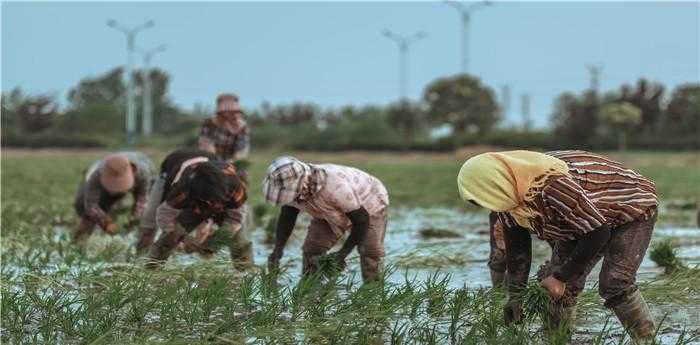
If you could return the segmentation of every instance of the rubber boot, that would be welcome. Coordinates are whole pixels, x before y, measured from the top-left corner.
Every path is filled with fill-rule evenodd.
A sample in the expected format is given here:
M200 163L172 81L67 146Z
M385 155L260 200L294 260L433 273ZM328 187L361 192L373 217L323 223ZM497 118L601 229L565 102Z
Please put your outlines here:
M492 287L496 288L499 287L503 287L505 282L505 272L501 272L493 270L490 270L490 274L492 285Z
M252 268L254 265L253 253L252 246L252 242L248 241L242 243L235 243L231 245L230 250L231 257L233 264L234 268L239 271L243 271Z
M362 272L363 282L366 283L372 282L378 280L380 277L382 262L382 257L372 257L360 256L361 272Z
M72 242L78 244L82 244L91 236L94 231L96 224L92 221L85 218L81 218L79 225L73 235Z
M651 344L654 342L655 328L654 322L648 307L641 293L637 290L629 296L624 302L612 307L614 312L632 338L635 344Z
M185 235L178 232L172 232L170 233L163 233L151 248L149 255L149 259L146 265L146 269L159 269L164 264Z

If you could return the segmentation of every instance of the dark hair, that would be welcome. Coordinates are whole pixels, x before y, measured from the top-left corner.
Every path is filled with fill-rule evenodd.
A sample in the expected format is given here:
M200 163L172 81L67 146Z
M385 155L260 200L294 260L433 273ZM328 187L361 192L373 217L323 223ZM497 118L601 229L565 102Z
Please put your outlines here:
M225 203L230 199L231 193L235 187L232 179L226 178L221 172L219 168L210 162L204 162L192 168L192 171L186 175L186 188L189 192L189 197L194 200Z

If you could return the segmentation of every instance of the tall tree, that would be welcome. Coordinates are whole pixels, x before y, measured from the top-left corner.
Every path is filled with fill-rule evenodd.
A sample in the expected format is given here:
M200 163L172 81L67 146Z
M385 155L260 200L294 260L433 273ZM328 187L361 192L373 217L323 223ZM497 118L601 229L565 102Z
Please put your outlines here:
M674 90L667 108L667 117L666 124L667 128L678 132L695 133L700 133L700 83L688 83L679 86Z
M388 106L387 113L389 122L392 127L404 136L404 140L406 144L413 143L416 132L424 117L424 112L420 104L406 101L401 101Z
M586 144L595 135L598 124L598 113L600 106L600 102L597 95L594 91L586 91L581 97L570 93L566 93L562 94L555 100L554 111L551 118L555 133L563 137L571 144Z
M108 104L116 106L121 106L125 95L125 87L123 81L123 69L118 67L98 76L85 78L80 81L78 85L70 90L68 95L68 99L72 108L77 108L91 104Z
M608 125L612 131L618 135L618 149L623 152L627 147L627 136L642 120L642 111L634 105L628 102L614 102L606 104L602 107L599 115L602 121Z
M479 133L487 133L500 119L500 113L493 90L482 83L478 78L464 74L458 76L437 79L429 84L424 91L424 98L428 105L428 116L430 121L435 124L442 124L447 123L453 126L455 134L463 134L472 128Z
M634 105L642 111L642 118L639 125L643 130L652 131L656 128L658 121L661 117L662 111L662 107L661 103L664 91L664 87L660 84L656 83L651 83L642 78L637 83L635 88L625 85L621 87L620 93L618 101L623 102L628 102Z

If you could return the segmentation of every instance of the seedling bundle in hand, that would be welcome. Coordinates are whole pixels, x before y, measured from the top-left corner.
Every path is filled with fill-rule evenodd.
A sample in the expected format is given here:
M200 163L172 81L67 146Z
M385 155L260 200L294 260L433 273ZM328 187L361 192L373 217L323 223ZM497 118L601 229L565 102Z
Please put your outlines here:
M216 229L213 233L202 246L207 249L214 253L219 251L222 247L227 247L231 244L233 240L230 231L226 231L222 229Z

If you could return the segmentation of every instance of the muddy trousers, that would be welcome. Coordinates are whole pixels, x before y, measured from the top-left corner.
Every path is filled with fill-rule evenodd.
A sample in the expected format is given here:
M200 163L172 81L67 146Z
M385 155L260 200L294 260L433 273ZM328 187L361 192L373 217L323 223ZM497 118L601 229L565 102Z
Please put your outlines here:
M384 248L383 244L386 230L387 220L387 216L384 214L370 217L370 223L365 237L358 247L363 281L368 282L374 281L380 278L384 254ZM317 261L320 256L324 255L337 243L341 240L342 236L333 232L329 224L325 220L313 218L309 226L307 236L303 245L303 265L302 270L304 275L308 275L316 272L318 268Z
M157 230L156 219L156 215L157 209L163 200L164 187L166 180L166 176L162 173L155 181L151 189L147 205L139 224L139 229L138 240L136 245L137 253L141 254L145 253L154 242Z
M75 243L81 243L86 241L93 233L98 222L86 216L85 202L86 184L84 178L76 193L73 206L77 214L80 218L80 222L73 235L72 241ZM113 195L104 193L100 197L98 204L100 208L106 212L110 212L113 207L127 195L125 194L121 194Z
M648 248L656 219L656 214L648 220L629 223L612 230L610 240L592 262L586 266L580 275L572 277L566 284L566 289L563 298L556 302L551 302L550 309L552 327L557 327L559 322L567 319L568 315L575 311L576 298L583 291L586 278L599 260L603 260L598 286L600 295L605 301L605 306L612 309L625 327L635 339L652 336L655 330L654 322L643 298L636 285L636 274ZM562 266L573 252L576 245L575 241L555 243L550 263L541 267L537 275L540 280L551 274L552 268Z

